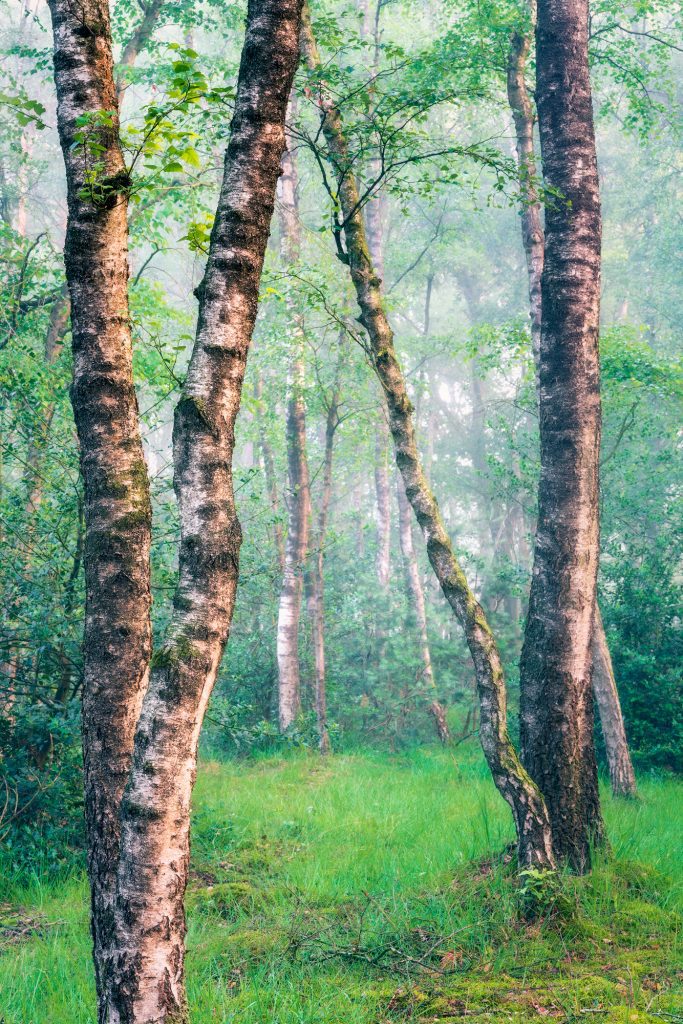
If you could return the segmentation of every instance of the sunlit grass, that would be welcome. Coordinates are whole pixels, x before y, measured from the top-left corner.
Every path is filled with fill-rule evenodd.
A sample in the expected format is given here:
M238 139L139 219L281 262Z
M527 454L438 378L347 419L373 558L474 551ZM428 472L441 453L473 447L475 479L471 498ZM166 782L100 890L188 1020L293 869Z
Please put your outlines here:
M590 879L564 881L578 909L570 920L529 926L522 922L512 867L495 859L512 839L510 818L474 750L450 752L426 748L399 757L357 753L323 761L312 755L203 766L197 782L192 884L189 898L188 985L193 1024L375 1024L386 1021L528 1021L547 1015L563 1021L651 1022L683 1020L683 997L680 990L681 911L683 907L683 783L641 780L642 800L632 804L604 800L613 856L599 859ZM8 1024L95 1024L86 887L80 876L49 884L38 877L18 888L4 880L2 919L18 927L0 939L0 1020Z

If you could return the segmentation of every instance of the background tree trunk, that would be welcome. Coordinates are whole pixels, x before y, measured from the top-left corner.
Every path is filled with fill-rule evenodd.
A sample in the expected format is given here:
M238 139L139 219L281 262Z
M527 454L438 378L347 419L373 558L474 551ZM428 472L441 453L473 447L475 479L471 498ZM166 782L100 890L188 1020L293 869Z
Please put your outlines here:
M592 639L593 677L593 690L598 706L607 756L611 785L614 796L634 798L637 794L635 775L629 751L610 653L599 608L596 603L595 614L595 622Z
M116 86L120 105L127 85L125 78L125 70L131 69L135 64L139 55L149 42L158 23L160 14L166 0L150 0L141 6L143 13L142 19L124 46L121 55L116 77Z
M258 425L259 443L262 459L267 491L273 516L273 535L278 564L281 573L284 573L285 557L285 548L282 527L279 518L279 501L273 454L269 441L263 415L259 407L263 399L263 380L259 374L254 395L257 401L256 417Z
M433 718L438 738L444 744L451 740L445 710L436 697L436 690L428 638L426 612L424 593L412 536L412 514L402 478L399 473L396 481L396 485L399 514L399 537L404 566L407 597L419 638L420 654L422 665L422 678L427 694L429 711Z
M537 44L537 100L545 185L558 197L546 204L545 258L542 281L542 319L539 372L541 471L539 487L539 508L529 609L521 661L521 732L524 763L544 794L551 817L555 853L580 871L590 866L590 845L603 837L594 746L591 645L599 552L598 474L600 439L599 319L601 215L588 62L588 0L541 0L538 5Z
M377 578L381 589L385 595L388 593L391 576L391 493L389 477L388 456L389 433L384 414L381 410L376 420L374 479L375 483L377 538L377 554L376 558Z
M537 173L534 144L534 109L526 86L525 75L526 65L531 43L530 37L516 31L511 36L507 70L507 93L515 128L517 156L521 198L520 218L523 244L527 267L532 346L535 368L540 363L541 314L541 282L544 260L544 240L541 209L536 186ZM533 0L533 18L535 22L535 0Z
M391 575L391 493L388 462L389 432L384 414L382 410L376 424L374 473L376 498L377 546L377 577L381 589L386 594L389 588ZM383 201L381 196L373 196L365 205L365 213L368 245L378 277L384 279L382 206ZM372 163L371 174L377 175Z
M189 863L189 815L199 732L229 632L234 605L241 534L235 511L232 476L235 419L239 408L247 355L257 310L259 285L285 139L285 111L298 58L300 0L250 0L229 144L204 279L198 289L199 311L196 340L174 423L174 484L180 508L181 537L178 581L172 617L160 649L156 652L150 681L136 733L133 766L121 810L122 833L116 908L117 949L111 963L104 1019L110 1024L176 1024L188 1021L184 984L184 899Z
M339 424L340 378L343 359L345 337L343 331L339 340L340 347L332 393L327 403L321 497L315 535L311 543L311 566L309 571L308 596L315 664L315 707L321 755L329 754L331 747L327 723L327 697L326 674L324 599L324 551L332 490L332 473L335 435Z
M305 568L310 530L310 487L306 445L306 416L304 396L305 374L303 321L292 300L287 302L292 331L292 349L289 373L289 391L286 416L286 433L288 472L288 520L284 567L278 617L277 644L279 711L280 728L284 733L293 723L301 711L301 677L299 651L299 630ZM281 254L286 267L294 268L300 259L300 230L297 196L297 165L289 137L287 150L283 156L279 198L281 230ZM294 103L290 101L288 119L294 114Z
M128 309L127 192L129 181L118 138L118 107L113 72L108 4L102 0L86 0L76 8L66 0L51 0L58 127L67 175L68 218L64 257L71 302L74 368L71 395L79 441L84 484L86 608L84 639L83 721L85 806L97 993L103 994L103 966L114 940L114 897L119 851L119 805L130 767L134 732L147 682L151 644L149 562L151 511L132 372L132 348ZM87 145L79 144L79 118L91 118L85 133L102 148L98 155L103 167L97 195L91 195L86 186ZM113 112L110 125L101 120L101 111Z
M429 558L443 591L464 630L475 667L481 711L480 740L496 785L511 807L517 829L520 866L550 868L554 865L549 823L543 797L522 766L507 733L505 685L502 666L493 635L455 557L436 502L426 482L416 446L410 401L393 345L393 335L384 310L379 280L370 259L357 190L340 115L325 86L308 10L305 6L302 21L302 49L310 73L316 76L323 131L337 183L347 249L348 264L361 313L361 321L368 334L372 362L386 394L390 428L396 451L396 460L409 499L426 540Z
M530 37L515 31L511 38L507 75L508 97L514 120L521 196L521 217L522 237L528 273L532 346L537 390L540 394L540 346L542 302L541 283L544 261L544 236L540 204L535 183L537 173L534 146L534 112L525 81L526 63L530 47ZM599 609L596 605L592 642L593 660L592 686L602 724L613 792L617 796L636 796L637 789L626 736L616 682ZM535 21L535 4L531 15Z
M57 403L52 399L42 411L42 421L38 433L29 442L26 460L27 505L26 509L29 520L29 532L31 529L31 520L36 516L42 500L44 482L43 477L45 446L48 440ZM70 324L70 305L68 293L68 287L65 283L52 305L45 339L44 354L44 361L47 368L55 364L60 355L64 339Z

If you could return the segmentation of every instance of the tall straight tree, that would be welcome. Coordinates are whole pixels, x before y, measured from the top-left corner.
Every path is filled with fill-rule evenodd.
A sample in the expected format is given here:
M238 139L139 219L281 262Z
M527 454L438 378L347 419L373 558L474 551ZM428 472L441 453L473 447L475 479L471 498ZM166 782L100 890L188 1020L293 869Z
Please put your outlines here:
M531 36L514 30L511 37L507 73L507 93L515 127L518 167L522 202L520 214L522 240L526 259L529 288L531 335L537 391L539 391L541 316L541 282L544 260L544 236L541 207L536 184L536 163L534 147L534 108L527 88L525 73L531 42ZM617 796L635 797L637 790L611 658L599 609L596 605L592 639L592 683L602 726L613 793ZM535 4L531 16L535 21Z
M303 321L294 301L287 301L291 346L288 374L288 392L285 428L288 466L287 529L283 575L278 614L277 645L279 712L280 730L285 731L293 724L301 709L301 691L299 645L299 630L304 578L304 568L307 556L310 528L310 487L306 445L306 416L304 392L305 374ZM279 186L279 204L281 235L281 254L285 269L293 270L300 260L301 238L297 194L297 171L296 154L292 148L290 135L287 149L282 159L282 170ZM290 99L289 120L295 112L295 103Z
M377 579L384 597L388 597L391 575L391 492L389 470L389 451L390 439L385 414L380 410L375 426L375 453L374 472L376 499L376 528L377 546L376 563ZM364 209L367 240L372 260L379 278L383 281L385 274L383 251L383 223L385 212L385 197L380 193L370 197ZM380 33L380 22L383 0L377 0L372 9L369 0L360 0L359 9L361 39L372 39L372 75L376 75L378 70ZM380 172L380 161L374 156L369 163L370 174L375 178ZM383 630L380 629L380 660L384 655ZM374 104L372 87L370 93L370 113Z
M342 329L339 339L339 348L332 387L322 398L326 412L324 438L324 451L322 469L322 482L314 534L311 541L309 564L306 575L307 602L310 619L315 671L314 699L320 751L324 756L330 752L331 746L327 721L327 686L325 640L324 587L324 557L333 481L332 475L335 437L340 423L340 395L342 370L345 364L345 333Z
M346 256L360 311L360 320L368 335L368 353L385 393L396 458L408 498L425 538L429 560L444 594L465 633L475 669L481 713L480 740L496 786L512 810L517 832L520 867L553 868L554 862L549 819L542 795L523 767L507 732L506 690L502 665L496 642L483 611L472 592L455 555L438 506L427 484L416 443L411 406L404 377L393 345L393 333L385 311L379 279L369 253L356 180L339 109L325 83L307 5L302 16L302 52L309 71L311 94L315 95L320 112L322 130L337 186L337 198L343 218Z
M588 0L539 0L536 32L537 102L544 181L552 200L546 204L545 253L542 279L539 384L541 466L538 516L529 609L521 660L521 735L524 764L545 795L551 819L555 853L579 871L590 865L590 847L603 836L593 735L592 656L591 652L599 549L599 459L601 423L599 351L601 212L588 59Z
M114 942L114 902L119 850L119 806L130 768L135 728L147 683L151 648L149 563L151 510L132 371L132 345L128 307L127 190L130 183L119 141L117 93L113 73L109 8L106 0L86 0L76 8L67 0L51 0L58 127L66 167L68 214L64 256L70 298L74 364L71 397L79 441L84 488L86 601L82 710L88 866L91 888L94 953L98 994L103 994L103 967ZM91 143L97 142L102 172L97 199L87 188L87 154L80 140L86 122Z

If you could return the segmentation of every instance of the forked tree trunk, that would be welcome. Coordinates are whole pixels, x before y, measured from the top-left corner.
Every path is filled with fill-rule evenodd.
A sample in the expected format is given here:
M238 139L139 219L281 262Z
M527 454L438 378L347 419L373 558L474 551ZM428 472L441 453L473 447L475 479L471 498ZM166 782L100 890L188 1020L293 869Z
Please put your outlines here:
M403 557L407 596L419 638L420 654L422 665L422 678L426 691L429 712L433 718L438 738L444 744L449 742L450 736L445 709L437 698L428 638L425 599L412 534L412 515L403 480L399 473L396 482L397 498L399 513L399 533L401 552Z
M148 483L139 428L137 400L133 384L130 322L128 310L127 193L129 181L118 138L117 100L113 72L108 4L102 0L85 0L76 8L67 0L50 0L54 39L54 67L59 135L66 167L68 215L64 257L71 302L74 368L71 395L79 442L84 487L86 608L84 638L83 729L88 866L91 886L94 953L98 994L103 994L103 964L114 942L114 899L119 851L119 805L130 767L134 732L147 682L151 644L149 562L151 516ZM90 118L89 136L101 147L97 157L103 166L95 195L88 190L86 172L93 155L79 141L79 119ZM113 113L110 125L99 116L102 110Z
M517 830L520 866L550 868L554 865L549 822L543 798L521 764L507 733L506 696L502 663L491 631L455 556L437 504L425 480L416 445L409 397L393 344L393 334L383 306L379 280L370 259L358 194L340 114L326 86L312 31L309 12L305 6L302 22L302 47L320 109L323 133L336 179L344 226L349 268L361 313L361 320L369 336L371 357L386 397L397 462L410 501L426 541L429 559L445 596L463 627L474 663L481 709L480 739L497 788L511 806Z
M286 420L286 434L288 473L288 519L283 576L278 615L277 647L280 730L284 732L294 723L301 710L301 678L299 648L299 630L305 569L310 528L310 484L306 449L304 333L302 319L293 302L288 301L292 349L290 358ZM297 168L295 155L289 147L282 158L279 198L281 233L281 253L285 266L294 269L300 258L300 230L297 196ZM290 100L289 113L293 113L293 104Z
M522 746L525 766L540 787L549 807L555 853L581 872L589 867L591 845L603 837L594 745L591 645L599 552L598 474L600 439L599 319L601 214L588 62L588 0L539 0L537 30L537 100L545 185L556 198L546 205L545 257L542 281L542 319L539 368L540 443L541 459L538 518L529 609L520 666Z
M544 237L540 203L535 183L537 173L533 138L534 124L534 110L526 85L525 72L530 46L530 37L514 32L511 38L507 73L508 96L515 126L520 189L522 199L521 210L522 237L528 272L531 332L537 392L539 388L541 317L541 282L544 260ZM592 640L593 662L592 686L602 724L613 792L617 796L636 796L637 789L625 731L619 698L601 616L596 605ZM535 4L531 14L535 19Z
M181 534L178 583L171 620L156 656L136 733L133 763L121 810L121 844L116 907L116 950L109 966L107 1000L102 1018L109 1024L174 1024L188 1021L184 983L185 892L189 860L189 815L199 732L226 643L234 607L241 533L235 510L232 475L235 424L250 341L257 310L259 285L285 140L284 125L286 105L298 59L300 0L250 0L229 144L204 279L198 289L199 309L196 340L174 423L174 483L180 511Z

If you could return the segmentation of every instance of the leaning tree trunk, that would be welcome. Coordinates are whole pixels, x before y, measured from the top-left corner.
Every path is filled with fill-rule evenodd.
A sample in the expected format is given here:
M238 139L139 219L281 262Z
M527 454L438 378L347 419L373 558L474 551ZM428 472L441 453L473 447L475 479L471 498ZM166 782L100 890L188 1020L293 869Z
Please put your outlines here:
M149 687L136 733L133 763L121 810L121 843L116 912L117 949L110 965L104 1020L109 1024L175 1024L188 1021L184 983L185 892L189 859L189 813L200 727L226 643L234 607L241 533L235 510L232 475L234 428L258 301L258 291L285 139L285 110L298 58L300 0L250 0L229 144L204 279L198 289L199 311L196 340L174 423L174 484L179 505L181 532L178 585L171 619L160 649L155 653Z
M67 0L49 0L53 27L58 129L66 167L68 215L64 257L71 302L74 368L71 395L78 436L84 485L86 609L84 639L83 732L88 863L92 897L92 925L98 994L103 994L103 965L114 940L114 898L119 849L119 805L130 767L134 732L147 682L151 643L149 563L151 516L148 483L139 428L137 400L133 383L131 335L128 308L127 196L130 183L118 139L118 113L112 61L109 10L105 0L85 0L76 8ZM101 172L91 188L87 174L95 143ZM102 110L113 114L109 123L101 117Z
M530 37L514 31L511 38L507 72L508 98L515 126L518 167L522 202L520 210L523 246L527 264L532 345L537 389L539 394L541 315L542 306L541 283L544 260L544 237L540 203L535 182L537 173L533 138L534 124L534 111L525 80L526 63L530 47ZM622 712L601 616L596 604L592 641L593 661L592 686L602 724L613 792L617 796L636 796L637 789L623 722ZM535 4L532 14L535 18Z
M302 317L290 300L287 304L291 323L292 349L289 371L289 391L286 416L286 431L288 474L288 519L284 566L278 618L277 637L279 712L280 729L283 733L294 723L301 710L301 681L299 647L299 632L305 565L307 556L310 525L310 487L306 447L304 335ZM293 270L300 258L300 230L297 196L297 168L295 155L289 146L282 159L280 187L281 254L286 267ZM288 112L294 113L291 101Z
M609 649L599 608L596 603L595 614L595 623L592 638L593 680L593 690L598 707L607 756L611 785L614 796L634 798L637 794L635 775L626 738L624 723Z
M117 69L116 84L118 96L120 104L126 88L125 70L133 68L141 51L147 46L157 25L165 0L150 0L150 2L141 5L143 13L142 19L129 38L123 48L119 65Z
M537 30L537 101L545 186L554 197L546 206L545 255L542 283L542 316L539 369L540 451L539 505L529 609L520 667L522 748L526 767L544 794L551 818L555 853L581 872L589 867L591 844L603 838L593 734L593 699L591 687L591 648L599 551L599 505L600 391L598 343L599 325L601 214L588 62L588 0L539 0Z
M422 665L422 679L427 691L428 709L433 718L438 738L444 745L450 741L450 733L444 708L437 697L428 638L425 599L415 550L413 542L411 509L405 490L403 479L399 474L396 482L397 498L399 513L399 535L401 551L403 557L407 596L419 637L420 654Z
M383 306L380 284L369 254L357 189L340 113L326 87L307 8L303 8L302 47L318 99L324 136L336 180L347 248L346 255L361 314L360 319L369 337L369 354L386 396L397 462L407 494L426 541L429 559L443 592L465 632L475 668L481 711L480 740L496 785L512 809L517 831L520 866L552 867L554 863L549 822L543 798L521 764L507 733L506 696L502 664L492 633L455 556L437 504L427 484L417 450L410 403L405 382L393 345L393 334Z

